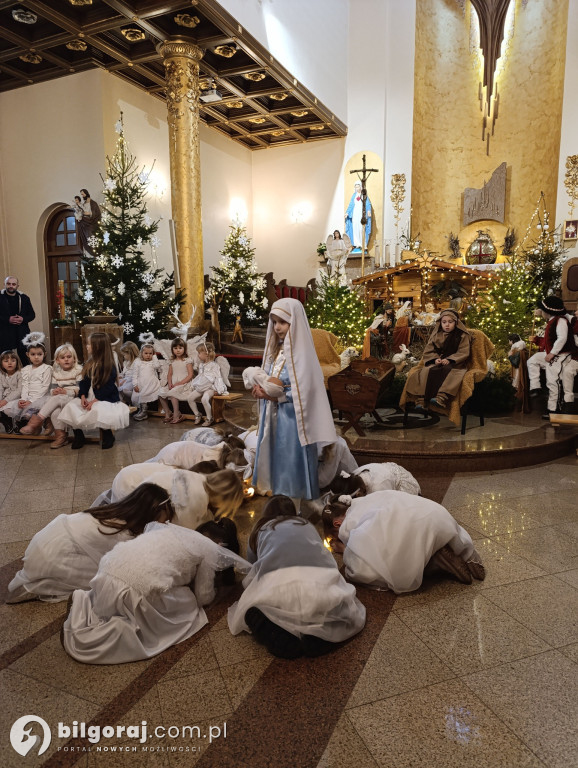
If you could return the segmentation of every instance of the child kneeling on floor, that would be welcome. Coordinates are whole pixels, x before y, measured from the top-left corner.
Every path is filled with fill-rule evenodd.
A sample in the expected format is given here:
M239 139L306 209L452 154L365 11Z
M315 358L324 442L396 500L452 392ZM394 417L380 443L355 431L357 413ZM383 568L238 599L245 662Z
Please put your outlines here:
M456 395L466 372L471 350L471 336L455 310L447 309L442 311L423 353L423 367L417 368L409 374L406 386L407 397L418 407L426 406L430 403L442 408L448 407L450 398Z
M353 499L346 495L333 498L324 511L324 520L329 529L339 539L331 541L334 551L342 552L346 576L352 581L383 589L389 589L398 594L415 590L420 587L426 566L436 567L455 576L461 583L472 584L472 578L484 580L485 571L471 538L444 507L428 499L396 490L384 490Z
M304 655L313 657L327 653L336 648L336 644L349 639L364 627L366 614L365 609L356 596L355 588L344 580L331 553L326 549L316 529L308 522L297 516L293 501L288 496L278 495L271 498L266 504L261 518L254 527L249 539L247 559L255 564L243 582L245 590L239 601L229 609L228 622L232 634L248 631L276 657L291 659Z
M77 661L93 664L119 664L152 657L192 636L209 622L204 609L215 597L215 574L233 566L246 574L249 564L225 546L213 541L212 531L208 531L209 536L168 523L152 523L147 526L143 535L130 541L120 543L101 559L98 571L90 583L90 592L75 590L69 614L64 624L62 639L65 650Z

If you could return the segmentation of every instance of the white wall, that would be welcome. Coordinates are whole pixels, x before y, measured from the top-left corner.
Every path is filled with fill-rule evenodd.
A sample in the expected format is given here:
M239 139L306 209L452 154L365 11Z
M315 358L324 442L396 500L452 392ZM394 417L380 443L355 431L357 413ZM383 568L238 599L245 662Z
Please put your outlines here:
M328 232L336 226L332 221L330 212L333 190L337 187L342 173L344 140L332 140L294 146L282 147L270 151L253 153L253 232L259 269L264 272L273 271L277 281L286 278L292 285L305 285L316 273L319 265L316 252L317 243L325 241ZM292 222L291 213L296 207L304 212L304 220L298 223ZM338 223L343 221L343 210L339 215Z
M347 68L348 0L219 0L220 4L292 74L340 119L346 123L347 99ZM368 27L374 22L368 21Z
M114 154L117 138L114 127L122 109L126 137L130 150L137 158L139 165L149 169L154 164L149 186L150 195L147 204L151 217L159 221L158 237L161 243L156 252L145 254L149 258L156 257L159 267L173 271L173 258L170 240L171 199L169 145L165 103L115 76L104 73L102 117L106 155ZM251 151L201 124L200 128L202 183L202 204L204 271L208 272L210 266L218 263L220 250L229 230L231 201L235 198L244 201L247 211L251 212Z
M416 0L350 0L348 45L347 100L347 117L348 133L345 144L344 163L358 152L374 152L385 162L381 181L384 221L378 223L382 235L379 245L382 252L383 240L395 239L395 228L390 197L392 173L406 173L406 201L402 218L402 225L409 215L411 191L413 113L413 92ZM330 219L334 222L343 221L344 199L350 195L351 181L342 174L332 200Z
M6 273L16 274L20 280L22 290L30 296L37 316L31 328L38 330L48 328L48 315L44 268L43 227L49 207L56 203L70 203L81 187L86 188L96 197L101 185L99 175L102 165L101 75L99 71L92 71L0 94L0 166L2 177L6 253L4 265Z
M171 217L169 151L165 104L115 76L96 70L0 94L0 264L3 274L17 274L23 291L29 294L37 314L32 329L46 329L49 323L43 240L46 221L57 203L69 204L80 188L85 187L100 204L103 199L101 174L106 175L105 156L114 154L118 137L114 128L122 109L127 142L140 166L150 167L155 160L148 205L151 217L160 220L158 235L161 243L155 255L159 267L173 271L173 262L168 223ZM231 200L236 197L245 201L249 215L252 209L251 184L251 151L205 127L201 126L201 149L205 271L219 260L219 251L229 231Z
M576 78L578 71L578 0L569 0L568 27L566 45L566 63L562 120L556 216L556 225L563 225L565 220L569 218L569 211L568 207L569 197L564 184L566 157L578 154L578 103L575 96L576 86ZM567 241L564 245L572 247L568 256L574 256L578 254L578 249L575 242L571 243ZM578 208L574 207L573 219L578 217Z

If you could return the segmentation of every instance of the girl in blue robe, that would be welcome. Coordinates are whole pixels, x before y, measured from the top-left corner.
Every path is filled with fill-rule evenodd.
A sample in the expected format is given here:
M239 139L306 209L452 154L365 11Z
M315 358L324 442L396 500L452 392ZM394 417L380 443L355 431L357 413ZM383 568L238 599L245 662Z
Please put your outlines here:
M319 494L318 477L318 442L334 442L337 438L321 370L303 305L295 299L286 298L275 302L271 309L263 366L268 375L281 379L285 393L279 398L270 398L258 384L253 389L253 396L261 399L260 418L253 484L260 493L272 492L289 496L295 500L317 498Z

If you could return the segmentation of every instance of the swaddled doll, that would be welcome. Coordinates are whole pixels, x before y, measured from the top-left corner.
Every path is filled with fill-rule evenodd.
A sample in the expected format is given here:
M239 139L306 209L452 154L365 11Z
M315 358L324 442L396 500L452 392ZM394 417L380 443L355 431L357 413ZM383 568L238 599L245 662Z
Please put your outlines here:
M243 381L246 389L253 389L254 385L259 385L268 396L276 399L282 397L284 393L284 388L281 379L272 376L268 376L266 372L261 368L256 366L247 367L243 372Z

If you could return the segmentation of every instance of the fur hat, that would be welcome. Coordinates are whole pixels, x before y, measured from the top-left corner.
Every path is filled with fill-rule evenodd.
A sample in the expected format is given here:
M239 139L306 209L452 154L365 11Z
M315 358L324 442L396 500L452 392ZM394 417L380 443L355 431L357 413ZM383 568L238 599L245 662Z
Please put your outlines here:
M566 310L562 299L554 295L550 295L545 298L538 301L536 306L547 314L560 317L566 315Z

